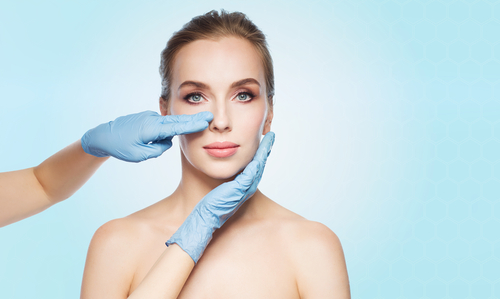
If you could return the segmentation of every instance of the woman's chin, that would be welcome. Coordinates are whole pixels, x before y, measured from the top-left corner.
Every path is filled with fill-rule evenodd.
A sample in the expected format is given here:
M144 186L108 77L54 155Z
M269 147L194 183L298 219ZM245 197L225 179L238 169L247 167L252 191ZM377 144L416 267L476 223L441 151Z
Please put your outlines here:
M234 179L235 176L241 172L241 170L237 170L223 169L218 171L212 170L208 172L205 172L205 174L214 179L219 180L230 180Z

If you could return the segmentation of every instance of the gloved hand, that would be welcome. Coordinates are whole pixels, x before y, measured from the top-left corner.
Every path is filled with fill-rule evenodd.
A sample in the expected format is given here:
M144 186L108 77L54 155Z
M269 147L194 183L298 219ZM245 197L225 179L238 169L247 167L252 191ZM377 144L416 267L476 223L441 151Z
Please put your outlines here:
M130 162L140 162L152 158L156 158L172 146L172 138L176 135L193 133L204 130L208 127L208 123L213 119L213 113L206 111L191 115L173 115L161 116L157 113L152 111L145 111L138 113L119 117L115 120L100 125L86 132L81 140L82 148L87 153L99 157L103 157L112 156L118 159Z
M201 199L181 226L166 243L167 247L175 242L187 253L188 253L196 264L211 240L214 231L222 226L236 211L246 200L254 194L261 179L268 156L270 153L275 137L274 132L269 132L263 138L253 159L246 167L243 172L232 181L224 183L214 189Z

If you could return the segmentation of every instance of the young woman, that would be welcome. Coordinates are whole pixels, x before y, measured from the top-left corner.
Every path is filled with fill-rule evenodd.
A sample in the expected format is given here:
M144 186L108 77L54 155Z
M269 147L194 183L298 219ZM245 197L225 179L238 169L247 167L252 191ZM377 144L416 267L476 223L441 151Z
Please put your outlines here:
M257 189L251 198L237 205L233 213L221 217L223 225L207 238L197 236L205 233L185 223L211 223L210 216L198 222L189 221L201 211L200 206L212 208L212 202L206 203L206 198L233 179L237 182L234 188L241 188L240 177L246 173L261 150L259 143L261 136L270 131L273 114L274 79L272 62L263 33L243 14L211 11L190 21L170 39L162 55L161 71L163 87L159 105L162 115L193 114L204 111L212 112L213 118L206 130L179 137L181 150L182 178L174 193L155 204L126 217L108 222L97 231L90 245L82 286L82 298L106 298L111 299L134 298L350 298L350 293L346 267L341 245L335 234L323 224L307 220L272 201ZM191 250L189 243L204 243L201 251ZM233 202L232 198L227 198L228 203ZM165 248L165 240L170 247Z

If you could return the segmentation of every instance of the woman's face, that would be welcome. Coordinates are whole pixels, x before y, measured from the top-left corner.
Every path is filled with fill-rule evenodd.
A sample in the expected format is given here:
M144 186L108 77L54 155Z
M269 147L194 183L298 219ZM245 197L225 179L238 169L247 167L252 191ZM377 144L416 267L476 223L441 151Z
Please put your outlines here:
M207 40L198 40L190 43L183 47L177 54L174 61L171 85L171 96L167 110L160 105L163 115L194 114L203 111L209 111L213 113L214 117L206 130L197 133L179 136L181 149L186 158L195 168L216 179L229 179L243 169L252 159L259 145L261 135L269 133L272 117L272 110L268 105L263 64L259 55L252 44L244 39L233 37L225 37L217 41Z

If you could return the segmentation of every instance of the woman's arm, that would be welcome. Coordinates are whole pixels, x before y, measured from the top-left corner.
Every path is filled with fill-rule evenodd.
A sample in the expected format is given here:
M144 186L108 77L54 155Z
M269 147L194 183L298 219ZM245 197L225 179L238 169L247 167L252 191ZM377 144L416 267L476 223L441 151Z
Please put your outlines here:
M129 293L135 271L135 265L140 258L138 255L142 252L141 236L144 232L139 229L140 225L135 224L132 220L125 218L110 221L99 228L92 239L89 249L82 282L81 299L136 299L177 298L192 270L195 264L192 258L176 244L167 247L145 277L131 295Z
M0 227L4 226L31 216L44 210L56 203L66 199L79 189L93 174L109 156L129 162L138 162L157 157L171 147L173 135L188 134L206 129L213 116L209 111L191 115L161 116L151 110L138 113L120 117L113 121L102 124L86 132L80 141L74 143L50 157L37 167L16 171L0 173Z
M183 250L176 244L172 246L167 247L163 253L141 283L127 299L138 299L142 298L155 299L164 299L177 298L195 265L193 259Z
M99 158L84 152L79 140L50 157L39 165L33 168L3 173L0 173L0 227L4 226L28 217L40 212L57 203L69 197L80 188L108 158Z

